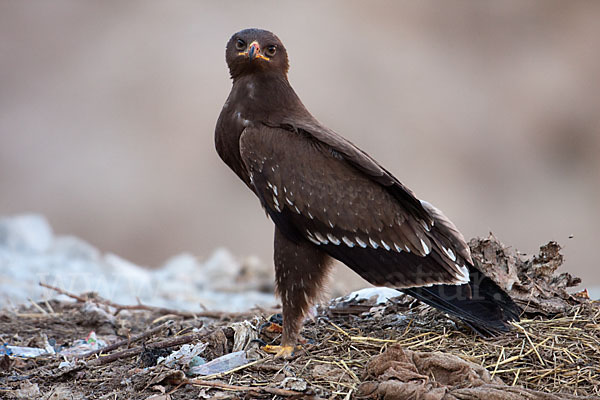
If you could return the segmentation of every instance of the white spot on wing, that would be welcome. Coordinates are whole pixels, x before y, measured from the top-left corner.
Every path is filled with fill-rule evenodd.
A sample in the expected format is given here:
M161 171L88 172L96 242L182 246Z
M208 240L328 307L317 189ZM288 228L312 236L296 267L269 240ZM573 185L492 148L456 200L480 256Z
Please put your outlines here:
M377 249L379 247L377 243L373 239L369 237L369 242L373 249Z
M429 232L431 229L431 228L427 222L423 220L420 221L424 229Z
M355 238L355 239L358 245L362 247L362 248L366 248L367 246L367 244L361 240L357 235Z
M328 232L327 237L331 243L336 244L334 245L338 245L340 244L340 240L336 237L330 233L329 234Z
M349 239L345 236L344 237L343 235L342 240L347 246L352 248L353 247L356 245Z
M423 239L420 239L421 244L426 255L430 253L430 249L427 245Z
M387 244L384 240L380 240L380 241L382 245L387 251L391 250L391 247L388 245Z
M470 279L469 278L469 273L468 269L466 265L460 266L458 264L454 264L458 270L458 274L456 276L459 281L458 285L459 284L469 283Z
M393 242L395 250L398 252L402 252L403 250L398 244L394 243Z
M308 240L317 245L318 245L322 244L311 235L309 235L307 236Z
M328 240L324 237L318 232L315 232L314 235L320 242L324 244L328 244Z
M447 248L442 246L443 251L444 251L449 258L453 261L456 261L456 256L452 250L453 249Z
M287 203L291 206L293 206L293 203L286 195L285 199Z

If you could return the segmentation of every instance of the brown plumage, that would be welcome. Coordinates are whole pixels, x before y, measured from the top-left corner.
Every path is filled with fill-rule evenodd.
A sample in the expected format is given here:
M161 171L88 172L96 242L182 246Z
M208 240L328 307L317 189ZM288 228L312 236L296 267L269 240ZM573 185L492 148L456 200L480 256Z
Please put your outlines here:
M227 45L226 59L234 84L217 122L214 141L219 155L256 195L275 224L275 264L277 289L282 299L284 320L282 345L288 347L295 345L303 316L323 284L331 257L340 260L372 284L399 288L427 303L460 317L476 329L485 331L506 330L506 322L518 319L519 309L505 292L473 267L469 249L459 231L437 208L421 200L372 158L349 141L319 123L306 109L288 82L287 73L289 65L286 49L278 38L269 31L249 29L234 34Z

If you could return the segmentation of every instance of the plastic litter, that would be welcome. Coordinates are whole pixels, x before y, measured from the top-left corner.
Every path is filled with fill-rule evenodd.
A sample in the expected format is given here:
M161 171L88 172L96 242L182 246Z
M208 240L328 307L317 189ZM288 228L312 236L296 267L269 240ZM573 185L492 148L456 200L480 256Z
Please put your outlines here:
M58 368L60 369L71 368L75 366L76 365L75 361L63 361L59 364Z
M332 301L335 304L340 303L365 301L372 305L378 305L386 303L389 299L400 296L403 294L397 290L385 287L372 287L370 288L366 288L355 291L345 296L337 298Z
M224 355L202 365L193 367L188 370L188 375L210 375L225 372L248 363L252 360L247 359L245 351L239 351Z
M174 367L177 365L184 366L186 367L194 363L201 363L202 358L197 356L203 352L207 345L208 344L200 342L193 345L191 344L184 344L179 350L172 352L169 356L165 357L159 357L157 361L158 364L162 363L166 366L170 367ZM196 359L200 358L201 360Z
M74 343L73 346L63 349L58 353L62 356L69 357L75 357L90 351L96 350L102 347L106 347L106 342L102 340L97 338L95 331L91 331L85 339L79 340Z
M7 355L17 357L29 358L33 358L44 355L51 355L55 354L53 348L51 352L46 349L30 347L12 346L4 344L0 348L0 355Z
M193 367L205 364L208 361L202 357L196 356L195 358L194 356L189 364L190 367Z
M47 337L43 333L42 337L44 345L44 348L30 347L15 346L11 346L5 343L0 346L0 355L6 355L16 357L33 358L45 355L52 355L56 354L54 347L50 344Z

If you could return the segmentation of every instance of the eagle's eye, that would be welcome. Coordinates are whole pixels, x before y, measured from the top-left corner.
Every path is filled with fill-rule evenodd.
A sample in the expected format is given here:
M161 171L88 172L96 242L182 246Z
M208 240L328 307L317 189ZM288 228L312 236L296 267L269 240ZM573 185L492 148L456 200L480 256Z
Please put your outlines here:
M265 55L269 57L273 57L275 54L277 49L275 45L269 45L265 50Z
M245 50L246 46L246 45L245 41L241 39L237 39L236 44L236 46L235 44L237 50L241 51Z

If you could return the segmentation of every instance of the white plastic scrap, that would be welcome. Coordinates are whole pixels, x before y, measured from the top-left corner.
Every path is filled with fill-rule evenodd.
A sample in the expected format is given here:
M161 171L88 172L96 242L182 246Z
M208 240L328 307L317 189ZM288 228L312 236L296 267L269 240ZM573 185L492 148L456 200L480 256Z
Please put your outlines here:
M86 338L77 341L70 347L64 349L59 352L60 356L71 357L75 357L88 352L93 351L106 346L106 342L102 339L98 339L95 332L91 331Z
M55 355L55 350L50 344L46 335L42 334L41 336L43 343L44 348L29 347L15 346L6 345L6 344L0 346L0 355L6 354L17 357L30 358L34 358L39 356L48 355Z
M374 299L373 305L377 305L386 303L390 299L402 295L402 292L397 290L385 287L374 287L370 288L366 288L355 291L347 295L333 300L334 304L353 301L357 302L362 300L366 300L368 301Z
M184 344L179 350L172 352L169 356L165 357L159 357L157 361L158 364L162 363L169 367L175 367L176 365L183 366L187 366L191 363L194 358L203 352L207 345L206 343L201 342L194 344Z
M240 351L236 352L233 352L217 358L205 364L190 368L188 372L189 375L210 375L225 372L246 364L250 362L244 351Z
M14 346L10 346L8 345L3 347L7 350L0 350L0 354L9 354L16 357L31 358L37 357L43 355L51 355L56 353L52 350L50 353L47 349L39 348L28 347Z

